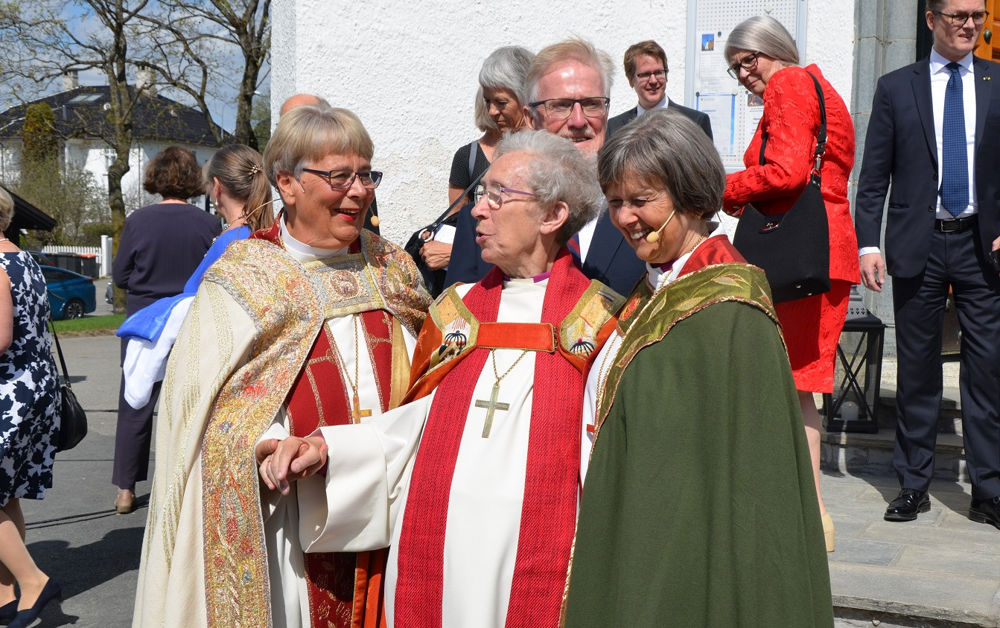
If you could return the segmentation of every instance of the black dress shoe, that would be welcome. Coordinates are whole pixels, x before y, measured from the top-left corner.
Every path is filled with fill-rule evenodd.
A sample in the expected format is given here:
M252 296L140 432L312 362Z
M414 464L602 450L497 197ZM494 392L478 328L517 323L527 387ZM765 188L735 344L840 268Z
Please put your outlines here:
M61 587L58 582L50 578L44 586L37 600L31 608L18 611L16 615L10 623L8 628L25 628L38 618L46 604L54 598L62 599L62 594Z
M889 505L885 512L884 517L885 521L894 521L899 522L916 520L919 513L929 511L930 507L930 502L928 497L926 491L911 489L902 489L894 500Z
M1000 495L991 499L979 500L973 498L969 512L969 517L971 521L982 523L989 523L1000 530Z

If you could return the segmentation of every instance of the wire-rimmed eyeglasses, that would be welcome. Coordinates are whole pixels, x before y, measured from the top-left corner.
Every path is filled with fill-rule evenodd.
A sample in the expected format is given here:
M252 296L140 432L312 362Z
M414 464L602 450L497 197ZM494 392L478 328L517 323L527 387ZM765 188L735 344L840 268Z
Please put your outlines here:
M534 198L538 197L533 193L522 191L501 186L496 186L495 190L489 189L483 184L477 185L472 194L474 204L478 204L485 196L488 206L493 210L499 210L505 201L500 194L517 194ZM512 201L518 199L506 199L506 202Z

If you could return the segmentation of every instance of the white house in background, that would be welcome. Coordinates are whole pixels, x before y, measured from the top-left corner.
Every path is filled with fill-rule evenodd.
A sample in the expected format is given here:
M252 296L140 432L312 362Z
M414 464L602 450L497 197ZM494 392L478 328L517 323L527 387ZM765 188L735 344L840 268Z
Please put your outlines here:
M63 92L10 108L0 114L0 182L15 179L20 175L22 148L22 129L26 107L35 103L48 103L54 114L65 165L89 171L102 189L106 189L107 170L114 159L114 151L102 137L110 137L110 127L106 120L106 112L110 110L108 86L79 86L75 74L63 76ZM130 169L121 182L128 213L155 200L141 189L146 167L154 156L167 146L176 145L193 151L201 163L218 151L218 145L208 124L197 110L155 93L139 98L134 116L133 141L129 159ZM217 127L219 135L225 139L230 135Z

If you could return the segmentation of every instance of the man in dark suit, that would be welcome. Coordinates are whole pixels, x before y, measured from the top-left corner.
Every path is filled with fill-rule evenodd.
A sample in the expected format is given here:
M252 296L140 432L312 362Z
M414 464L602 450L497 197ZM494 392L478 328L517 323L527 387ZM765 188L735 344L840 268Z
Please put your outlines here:
M971 55L987 17L984 0L927 0L926 22L935 41L929 58L885 75L879 81L874 98L857 193L855 219L861 258L861 278L866 287L880 293L886 269L892 277L897 347L897 424L894 462L901 490L885 511L886 521L910 521L930 508L927 492L933 475L936 428L942 392L941 335L943 312L949 288L953 291L962 331L960 388L965 452L972 485L970 519L1000 527L1000 282L990 254L1000 248L1000 106L1000 65ZM882 215L887 189L889 194L885 239L886 265L878 248Z
M525 81L530 103L524 107L525 118L531 128L545 130L573 141L579 150L594 156L604 144L608 119L609 94L613 80L613 64L608 55L582 40L572 39L545 48L537 54L530 67ZM606 209L597 219L585 225L569 244L586 277L601 281L623 295L628 295L645 271L645 263L640 260L618 230L612 225ZM455 243L445 283L479 281L491 267L464 250L475 240L475 221L464 207L456 228ZM458 265L456 260L474 260Z
M683 114L701 127L711 140L713 136L710 120L706 114L670 101L665 92L669 72L665 52L655 41L647 40L630 46L626 51L624 57L624 67L627 80L638 96L638 105L608 120L607 135L611 136L619 129L647 111L658 108L669 108Z

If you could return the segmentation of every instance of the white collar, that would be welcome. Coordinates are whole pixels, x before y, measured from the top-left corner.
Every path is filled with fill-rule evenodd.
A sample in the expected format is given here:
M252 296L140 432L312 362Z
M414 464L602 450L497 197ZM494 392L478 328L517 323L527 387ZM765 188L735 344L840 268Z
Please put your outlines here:
M650 109L646 109L640 104L637 105L637 117L649 111L662 108L668 108L670 102L668 97L665 95L663 99L659 103L655 105Z
M345 247L338 249L329 249L314 247L306 244L294 238L288 231L282 214L279 226L281 239L287 251L296 259L301 263L318 259L322 259L340 255L344 255L348 253L349 247Z
M939 52L932 48L929 61L931 74L935 74L944 70L951 61L942 56ZM956 62L967 71L972 71L973 57L972 51L964 57Z

